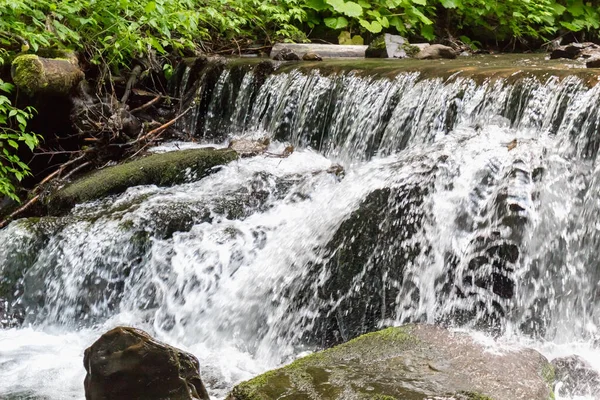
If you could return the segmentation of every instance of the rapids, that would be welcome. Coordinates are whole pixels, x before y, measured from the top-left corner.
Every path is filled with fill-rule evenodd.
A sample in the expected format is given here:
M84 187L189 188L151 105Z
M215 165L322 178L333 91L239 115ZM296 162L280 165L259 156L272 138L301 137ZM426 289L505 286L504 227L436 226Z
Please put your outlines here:
M211 395L222 399L233 385L308 352L380 327L414 321L446 324L471 331L482 340L498 339L495 345L534 347L550 358L578 353L600 371L598 292L600 273L598 266L600 165L596 162L600 129L600 85L591 86L575 76L563 78L525 76L516 81L490 79L480 82L464 77L422 79L417 72L400 73L392 78L293 70L267 76L260 85L251 69L238 76L226 68L180 130L220 145L229 136L272 137L271 152L278 153L290 142L297 150L288 158L253 157L237 160L203 179L171 187L134 187L118 196L76 206L67 216L15 221L0 232L0 284L12 288L12 305L26 313L23 327L0 330L0 399L83 399L83 351L104 331L121 323L138 327L171 344L189 350L200 359L202 377ZM188 70L176 92L207 93L205 80L192 86ZM344 166L344 177L326 172L335 162ZM172 151L195 144L164 145L154 151ZM361 259L361 264L345 270L344 257Z

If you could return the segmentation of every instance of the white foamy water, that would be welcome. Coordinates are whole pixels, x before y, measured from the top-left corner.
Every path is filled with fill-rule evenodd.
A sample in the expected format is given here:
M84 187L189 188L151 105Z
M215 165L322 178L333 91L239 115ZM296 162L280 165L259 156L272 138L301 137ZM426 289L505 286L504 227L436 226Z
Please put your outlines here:
M352 75L332 77L294 73L272 76L250 102L253 74L243 77L235 112L226 121L233 133L277 137L294 143L298 149L288 158L258 156L233 162L206 178L168 188L135 187L116 197L78 206L66 217L16 221L0 232L0 271L15 289L14 303L28 312L23 327L0 331L0 398L83 399L83 352L102 332L122 324L145 329L158 338L195 354L201 362L202 376L212 396L223 398L236 383L294 359L298 355L379 327L410 322L443 323L468 330L490 346L533 346L550 358L576 353L600 369L600 352L595 345L598 333L597 295L598 189L595 130L599 127L600 88L588 89L576 79L538 81L526 79L518 88L498 81L478 85L468 80L420 80L413 73L381 82ZM361 264L353 265L343 254L357 248L369 254L352 254ZM336 162L346 170L343 178L327 170ZM223 93L231 76L224 72L218 83ZM274 142L270 152L281 152L284 143ZM25 271L24 277L10 278L14 270ZM198 145L181 143L174 147L186 148ZM173 151L173 144L157 150Z

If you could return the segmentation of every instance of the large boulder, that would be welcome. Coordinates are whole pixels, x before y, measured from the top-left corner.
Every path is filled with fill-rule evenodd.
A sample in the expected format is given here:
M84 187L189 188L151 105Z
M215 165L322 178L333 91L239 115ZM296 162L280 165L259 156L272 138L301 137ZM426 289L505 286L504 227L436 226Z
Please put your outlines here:
M560 384L558 391L561 396L575 397L577 396L589 398L600 399L600 373L595 369L586 361L580 357L575 355L558 358L551 360L555 370L556 381Z
M134 328L118 327L102 335L92 346L85 350L84 365L87 372L84 383L86 400L208 400L209 396L200 378L198 361L193 355L158 341L143 331Z
M453 59L457 57L457 51L451 47L439 44L435 44L430 46L425 47L417 54L416 54L415 58L420 59Z
M552 365L539 353L531 349L491 351L465 333L452 332L432 325L407 325L364 335L347 343L300 359L287 366L264 374L236 386L230 394L227 400L314 399L401 399L422 400L434 398L438 399L523 400L547 400L553 398L552 386L554 375Z

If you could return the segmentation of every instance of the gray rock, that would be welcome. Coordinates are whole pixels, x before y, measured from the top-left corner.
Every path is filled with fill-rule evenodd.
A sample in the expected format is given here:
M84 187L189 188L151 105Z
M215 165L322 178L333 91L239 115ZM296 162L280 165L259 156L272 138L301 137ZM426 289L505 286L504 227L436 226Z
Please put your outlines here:
M235 387L227 400L267 400L284 398L305 399L428 399L547 400L553 397L551 385L552 366L541 354L533 350L504 351L500 353L487 351L485 346L474 341L468 334L455 332L430 325L408 325L368 334L336 347L304 357L285 367L269 372Z
M134 328L118 327L102 335L84 354L84 364L87 374L84 383L86 400L208 400L209 397L200 377L198 360L192 355L158 341L143 331Z
M281 61L295 61L300 60L300 56L293 51L293 50L286 48L284 48L276 54L273 58L274 60Z
M457 52L451 47L439 44L436 44L423 48L414 58L421 59L453 59L457 57Z
M412 56L420 51L420 47L409 44L408 40L401 36L389 34L385 34L377 38L371 42L365 54L365 57L370 58L406 58Z
M600 399L600 373L593 368L588 362L576 355L554 359L552 363L555 369L555 378L557 382L561 382L562 385L559 391L561 396L573 397L578 396L592 397L595 399Z

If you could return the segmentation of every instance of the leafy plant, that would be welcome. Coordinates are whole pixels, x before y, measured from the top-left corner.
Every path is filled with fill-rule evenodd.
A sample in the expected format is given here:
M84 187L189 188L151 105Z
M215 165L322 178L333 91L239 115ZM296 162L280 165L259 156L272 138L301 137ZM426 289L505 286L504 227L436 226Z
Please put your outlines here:
M21 161L17 153L21 146L25 144L32 152L39 143L39 137L32 133L27 132L27 121L33 116L34 108L28 107L22 110L17 108L12 105L10 100L5 95L0 94L0 194L5 195L16 201L19 201L14 184L15 180L19 182L26 176L30 175L30 170L27 164ZM13 86L0 80L0 93L11 93Z

